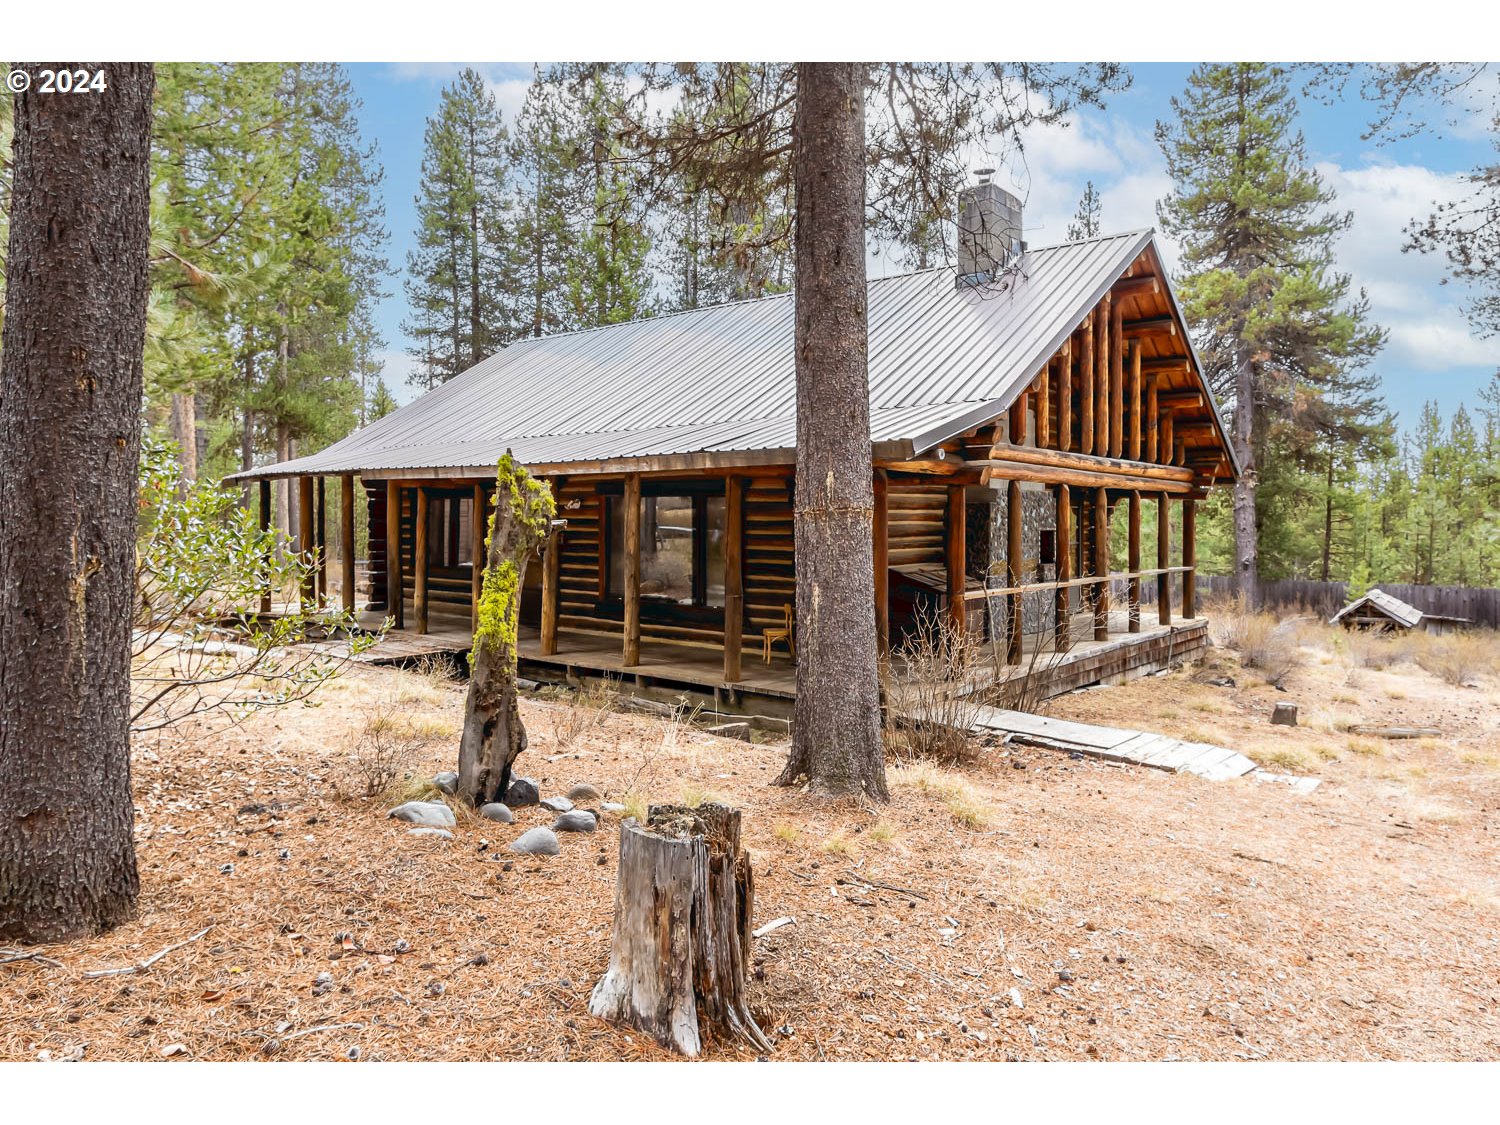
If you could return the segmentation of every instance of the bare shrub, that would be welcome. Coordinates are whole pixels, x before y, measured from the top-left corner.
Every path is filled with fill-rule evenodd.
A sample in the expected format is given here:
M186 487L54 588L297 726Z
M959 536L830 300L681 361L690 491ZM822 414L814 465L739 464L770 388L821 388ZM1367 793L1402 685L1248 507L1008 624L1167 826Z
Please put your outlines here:
M1453 686L1462 686L1473 681L1495 667L1497 646L1494 635L1480 630L1443 636L1422 635L1415 647L1415 658L1418 665L1430 674Z
M1212 631L1215 642L1237 652L1243 666L1258 670L1272 686L1281 686L1288 675L1304 662L1298 635L1299 619L1281 620L1267 612L1248 610L1241 599L1227 604L1213 619Z
M607 676L601 679L587 681L564 701L566 705L554 711L551 718L553 739L558 747L567 748L588 731L602 729L618 703L617 681Z
M356 795L368 798L377 797L390 791L398 781L406 779L410 773L418 753L436 738L432 725L414 723L398 714L390 706L379 706L358 733L350 753L348 771Z
M981 638L958 627L943 612L927 608L918 615L912 635L881 665L889 722L900 731L901 739L887 739L887 747L912 758L931 758L952 763L961 760L967 752L970 731L984 701L981 693L990 678Z

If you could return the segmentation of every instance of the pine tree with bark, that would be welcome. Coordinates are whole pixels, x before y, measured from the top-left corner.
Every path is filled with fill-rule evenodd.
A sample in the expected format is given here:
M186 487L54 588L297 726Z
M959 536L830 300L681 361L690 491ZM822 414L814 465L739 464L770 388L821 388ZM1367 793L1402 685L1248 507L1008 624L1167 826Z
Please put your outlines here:
M411 353L418 362L411 381L431 389L495 353L510 337L512 312L505 249L508 237L506 203L508 133L494 95L477 71L466 67L442 93L438 111L427 121L418 203L417 247L408 254L407 298L414 315L403 327L414 342Z
M108 70L106 90L73 97L26 92L15 98L14 190L11 201L5 322L0 350L0 668L0 938L43 942L92 935L133 917L138 892L129 755L131 625L135 587L135 530L150 232L151 64L56 64Z
M1234 489L1235 579L1237 592L1252 606L1258 603L1260 519L1256 500L1273 416L1289 413L1298 394L1322 394L1348 371L1368 361L1383 343L1383 332L1368 325L1364 294L1351 298L1349 277L1331 271L1334 238L1348 227L1350 215L1329 210L1335 198L1307 160L1286 70L1273 65L1242 63L1196 67L1183 97L1172 99L1173 122L1158 122L1157 135L1173 184L1172 194L1157 206L1163 229L1183 244L1180 293L1213 389L1232 402L1231 440L1242 470Z

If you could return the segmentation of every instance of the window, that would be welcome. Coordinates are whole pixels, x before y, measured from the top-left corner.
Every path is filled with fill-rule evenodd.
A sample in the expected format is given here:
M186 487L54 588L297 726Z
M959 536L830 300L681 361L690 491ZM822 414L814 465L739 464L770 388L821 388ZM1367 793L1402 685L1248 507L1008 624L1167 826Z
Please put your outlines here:
M726 510L724 497L698 490L690 491L679 484L680 491L642 494L640 521L640 593L643 606L715 608L724 607ZM625 562L625 503L623 493L607 496L607 597L623 599Z
M430 493L428 501L427 558L429 569L468 567L472 562L472 496Z

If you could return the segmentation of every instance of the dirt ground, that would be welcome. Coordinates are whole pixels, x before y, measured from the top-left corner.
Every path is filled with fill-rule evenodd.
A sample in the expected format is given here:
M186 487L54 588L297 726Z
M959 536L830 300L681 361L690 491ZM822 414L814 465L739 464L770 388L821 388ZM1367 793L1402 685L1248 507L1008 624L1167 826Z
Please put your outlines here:
M771 785L785 747L720 739L684 724L542 699L523 704L533 743L521 766L550 795L587 780L613 799L725 799L742 807L757 880L755 924L794 915L795 921L757 940L752 1005L782 1059L1494 1059L1500 1056L1500 695L1493 674L1471 687L1451 688L1411 663L1354 671L1315 636L1280 693L1221 649L1196 667L1053 700L1049 714L1171 733L1233 747L1278 770L1322 777L1312 795L1254 781L1214 782L1000 745L976 747L960 769L892 768L892 804L877 811L823 803ZM354 796L351 762L368 743L370 717L392 707L404 729L431 740L411 765L423 777L454 764L464 687L437 674L364 667L326 688L313 704L265 714L239 727L141 745L135 759L142 896L139 920L97 940L37 950L60 964L29 960L0 965L0 1059L654 1059L668 1056L650 1040L591 1018L587 995L607 965L618 827L564 837L561 857L539 860L508 853L507 842L551 815L528 808L506 827L461 812L455 842L415 837L383 815L394 801ZM1346 733L1355 722L1434 726L1440 737L1396 742ZM210 928L142 973L86 979L84 971L134 963ZM1298 728L1268 725L1276 701L1301 705ZM752 1057L721 1044L708 1057Z

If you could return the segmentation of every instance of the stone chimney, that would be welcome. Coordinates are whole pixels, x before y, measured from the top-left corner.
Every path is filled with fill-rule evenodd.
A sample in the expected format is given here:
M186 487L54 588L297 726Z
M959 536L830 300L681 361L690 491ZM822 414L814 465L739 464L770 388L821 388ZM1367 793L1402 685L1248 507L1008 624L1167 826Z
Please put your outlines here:
M1019 199L992 182L994 168L977 169L979 181L976 185L962 189L959 194L958 239L958 285L981 284L1018 259L1026 248L1022 238L1022 205Z

